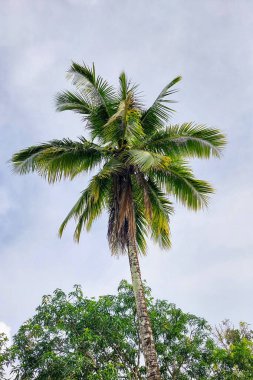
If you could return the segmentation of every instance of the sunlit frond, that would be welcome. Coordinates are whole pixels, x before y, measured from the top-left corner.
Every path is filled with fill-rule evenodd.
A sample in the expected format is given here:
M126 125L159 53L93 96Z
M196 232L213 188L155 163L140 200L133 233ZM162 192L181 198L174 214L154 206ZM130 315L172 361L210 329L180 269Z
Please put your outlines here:
M166 168L169 164L171 160L169 157L163 155L148 151L144 150L132 149L127 151L124 155L127 159L127 163L131 165L136 166L143 172L145 172L151 169L159 169Z
M121 101L115 113L110 117L106 123L102 128L104 137L106 141L110 141L120 145L127 141L128 145L132 145L145 135L144 134L140 120L141 112L135 107L135 103L134 98L131 92L125 97L127 98Z
M187 207L196 211L207 206L210 194L214 192L213 188L208 182L201 180L195 178L192 171L188 166L187 163L181 160L173 161L166 170L158 170L153 172L153 176L161 187L165 189L168 194L175 196L177 200L183 203Z
M93 169L96 165L100 164L107 154L104 150L95 144L90 142L83 138L78 141L74 141L69 139L57 140L53 140L49 142L27 148L13 155L12 161L15 173L24 174L35 171L40 175L46 178L51 184L64 178L73 179L78 174L84 171Z
M204 125L192 123L185 123L181 125L173 125L166 128L166 130L160 130L155 132L152 136L148 136L146 140L142 144L145 148L145 149L169 155L175 155L189 157L208 158L212 155L218 157L220 157L222 151L226 143L226 139L223 133L222 133L217 129L209 128Z

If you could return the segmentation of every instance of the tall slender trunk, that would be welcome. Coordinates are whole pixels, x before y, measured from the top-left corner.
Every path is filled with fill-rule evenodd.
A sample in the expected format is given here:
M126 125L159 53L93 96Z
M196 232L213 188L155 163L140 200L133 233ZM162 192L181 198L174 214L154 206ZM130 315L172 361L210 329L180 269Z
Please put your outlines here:
M155 348L153 335L150 320L148 315L145 297L143 287L138 257L137 249L132 247L128 249L128 253L130 266L132 281L136 304L138 320L139 320L140 336L141 344L147 371L147 380L161 380L161 377Z

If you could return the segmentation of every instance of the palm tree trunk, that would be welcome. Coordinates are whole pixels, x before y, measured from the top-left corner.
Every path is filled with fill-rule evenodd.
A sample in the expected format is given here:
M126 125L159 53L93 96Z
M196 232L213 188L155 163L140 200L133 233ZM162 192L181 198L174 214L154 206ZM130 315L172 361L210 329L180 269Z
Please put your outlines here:
M142 349L147 370L147 380L161 380L161 377L155 348L153 335L150 320L148 315L146 303L141 276L137 250L134 246L128 249L128 254L131 273L132 281L136 304L138 320L139 320L140 337Z

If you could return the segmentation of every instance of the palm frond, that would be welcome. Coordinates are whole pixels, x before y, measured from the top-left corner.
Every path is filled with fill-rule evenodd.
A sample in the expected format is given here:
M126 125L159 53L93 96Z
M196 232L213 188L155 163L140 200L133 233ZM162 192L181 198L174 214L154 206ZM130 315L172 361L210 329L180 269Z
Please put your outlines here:
M122 100L126 100L130 93L134 99L135 97L136 103L134 101L133 104L135 107L139 106L139 104L137 98L137 94L136 92L138 88L138 85L133 83L132 82L132 81L128 79L125 72L122 72L119 77L119 85L120 83L119 92L119 98Z
M36 171L40 175L46 178L51 184L64 178L68 178L72 180L76 175L84 171L90 170L102 162L106 154L105 150L93 143L88 141L82 137L79 141L74 141L69 139L57 140L52 140L47 143L43 143L37 146L31 146L13 155L12 160L14 171L20 174L25 174Z
M59 236L61 237L69 221L73 218L78 221L77 222L74 234L74 240L78 242L83 228L86 228L88 232L92 226L94 220L100 215L107 205L109 196L110 196L109 192L112 186L112 176L120 170L118 162L113 159L106 164L105 164L98 174L94 175L87 188L83 191L81 196L64 220L59 229Z
M136 166L143 172L146 172L151 169L159 169L165 168L170 164L171 160L169 157L163 155L148 151L144 150L132 149L127 151L123 154L127 159L127 163L131 165Z
M169 217L173 214L174 210L171 203L166 196L159 187L155 181L149 178L146 183L147 183L148 193L151 205L152 205L152 217L150 223L151 236L154 241L158 242L161 248L170 248L171 245L170 236Z
M70 211L62 223L59 229L59 236L61 237L69 221L73 218L77 221L75 230L74 235L74 241L79 242L81 233L83 228L89 231L95 219L97 219L105 208L107 200L109 187L110 187L110 178L101 178L95 176L90 182L88 188L83 191L81 196L79 199Z
M62 111L71 110L77 113L84 115L90 115L92 111L93 105L86 100L81 94L68 91L64 91L59 93L56 95L56 110L60 112Z
M143 113L142 120L142 125L144 130L147 134L151 133L156 130L163 125L163 123L167 121L174 110L167 105L171 103L175 102L167 98L178 90L174 90L176 89L171 90L172 87L182 79L181 76L178 76L167 85L163 89L154 102L151 107L150 107Z
M73 83L77 88L84 96L89 98L91 103L97 106L102 104L105 108L107 112L108 116L110 116L112 111L112 106L116 99L116 93L113 87L109 85L107 81L100 76L96 76L95 68L94 63L91 68L85 64L81 65L77 63L73 62L68 72L68 76L72 79Z
M145 190L141 176L139 174L132 177L132 186L134 205L135 214L136 232L136 239L137 247L140 253L144 255L146 254L147 244L146 240L148 236L148 231L149 227L148 222L151 218L151 207L150 203L149 198L147 199L148 194L145 194Z
M103 135L106 141L110 141L122 145L126 140L128 144L133 145L137 141L144 136L144 134L140 120L141 113L139 109L135 107L135 101L132 93L131 92L127 94L126 99L121 100L119 104L118 108L114 114L109 118L106 124L102 127L103 131Z
M127 78L127 77L125 73L126 72L122 72L119 77L120 88L119 89L119 96L121 100L125 100L126 99L129 92L130 87L131 83Z
M144 133L142 125L140 121L141 112L136 108L130 108L126 113L125 123L126 123L124 134L124 139L128 142L129 146L133 146L137 144L144 137Z
M213 188L208 182L201 180L196 179L193 174L191 169L188 167L187 163L181 160L172 161L168 168L164 170L157 170L153 172L153 176L156 180L158 184L164 188L168 194L175 196L176 199L181 202L187 207L196 211L207 206L208 204L209 195L214 192Z
M142 142L142 145L145 149L169 155L173 155L189 157L208 158L212 155L218 157L220 157L222 151L226 143L226 137L217 129L205 127L205 125L192 123L185 123L181 125L173 125L168 127L164 130L156 131L153 135Z
M145 254L146 246L142 242L148 234L148 231L151 232L151 238L159 244L162 248L169 248L171 244L170 239L170 235L169 220L170 216L174 211L172 204L153 179L146 177L141 173L137 173L137 175L133 176L133 186L134 202L136 213L136 218L139 222L139 238L141 245L139 248L141 252Z

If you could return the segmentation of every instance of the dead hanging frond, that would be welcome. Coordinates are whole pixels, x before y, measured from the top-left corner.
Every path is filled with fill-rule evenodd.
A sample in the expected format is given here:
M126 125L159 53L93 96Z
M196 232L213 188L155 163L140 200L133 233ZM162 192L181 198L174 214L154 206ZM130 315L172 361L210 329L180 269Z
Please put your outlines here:
M125 175L115 176L113 182L113 186L112 193L113 195L110 206L110 211L108 227L108 239L111 251L113 255L126 254L129 246L136 243L136 230L135 215L134 204L130 176L127 172Z

